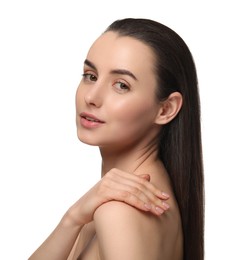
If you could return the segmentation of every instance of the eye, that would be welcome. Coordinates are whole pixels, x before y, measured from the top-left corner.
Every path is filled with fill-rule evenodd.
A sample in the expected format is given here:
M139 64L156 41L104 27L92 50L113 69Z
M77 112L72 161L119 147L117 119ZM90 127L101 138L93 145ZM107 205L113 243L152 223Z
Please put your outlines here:
M83 74L82 75L83 79L86 81L93 82L97 81L97 78L94 74L90 73L85 73Z
M130 88L126 83L119 81L117 82L116 83L115 81L114 86L118 92L122 93L127 92L131 89Z

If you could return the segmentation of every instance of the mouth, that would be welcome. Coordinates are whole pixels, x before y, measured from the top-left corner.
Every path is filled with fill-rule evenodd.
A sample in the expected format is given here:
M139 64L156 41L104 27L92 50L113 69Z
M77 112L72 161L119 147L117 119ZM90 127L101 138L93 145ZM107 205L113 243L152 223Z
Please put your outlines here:
M100 120L96 119L86 116L80 116L83 118L89 121L94 122L102 122Z
M101 120L95 116L91 114L83 113L82 114L81 112L80 117L90 122L100 123L104 123L105 122Z

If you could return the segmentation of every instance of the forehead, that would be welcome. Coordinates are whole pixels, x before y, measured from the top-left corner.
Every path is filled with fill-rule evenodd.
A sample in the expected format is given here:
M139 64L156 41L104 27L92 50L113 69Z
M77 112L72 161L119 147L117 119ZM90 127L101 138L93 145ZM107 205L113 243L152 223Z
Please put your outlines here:
M116 69L114 68L122 69L126 69L130 70L135 73L138 77L143 73L154 73L155 60L155 56L151 48L142 42L132 37L125 36L121 36L114 32L106 32L97 39L93 44L88 52L87 59L91 61L98 67L107 66L111 69Z

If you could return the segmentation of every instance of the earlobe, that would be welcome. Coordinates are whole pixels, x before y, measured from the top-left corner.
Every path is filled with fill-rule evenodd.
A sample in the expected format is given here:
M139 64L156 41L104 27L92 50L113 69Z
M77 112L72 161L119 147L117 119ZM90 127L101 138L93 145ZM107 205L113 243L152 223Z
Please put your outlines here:
M168 123L174 119L179 112L182 106L182 101L183 101L181 93L177 92L172 92L167 99L161 103L161 106L157 115L155 121L156 124L163 125Z

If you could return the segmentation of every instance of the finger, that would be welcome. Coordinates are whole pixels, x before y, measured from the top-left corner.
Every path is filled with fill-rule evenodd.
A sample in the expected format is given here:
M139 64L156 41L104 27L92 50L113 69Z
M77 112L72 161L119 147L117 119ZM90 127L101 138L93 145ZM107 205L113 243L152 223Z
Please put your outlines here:
M149 174L145 174L139 175L140 176L131 173L120 171L122 170L116 169L112 169L115 176L116 177L124 178L129 180L141 183L144 185L146 185L149 190L153 193L159 198L163 200L165 200L169 199L170 195L163 191L162 191L159 189L155 188L155 186L154 185L150 183L150 176ZM143 180L147 179L147 183L142 181Z
M132 193L140 198L141 200L146 201L147 204L149 199L149 202L152 206L154 208L158 207L160 208L155 210L157 210L161 209L164 211L168 210L169 208L169 204L164 201L164 199L168 199L169 197L168 195L155 188L153 184L150 184L145 178L139 183L134 183L132 189Z
M141 201L145 204L151 205L150 208L152 207L150 199L148 195L141 189L135 185L135 183L128 181L126 183L122 183L116 181L111 183L111 186L109 186L109 194L111 194L112 198L116 200L126 201L125 200L125 198L130 198L130 196L134 197L136 200L136 198ZM131 205L134 206L136 205Z
M166 200L170 197L167 194L163 195L163 192L162 192L154 187L154 185L149 183L143 183L146 185L141 187L142 191L145 195L149 199L151 204L155 207L158 207L165 211L169 209L169 204L163 200Z
M134 186L128 185L121 183L115 183L111 190L113 198L113 199L122 201L127 203L131 205L132 206L136 207L145 211L150 211L156 215L160 215L170 207L167 203L164 203L153 194L145 188L143 188L134 184ZM114 189L116 188L120 190L116 190L116 194L114 194Z
M163 200L165 200L169 199L170 195L165 192L155 187L152 183L148 182L143 182L143 186L144 184L146 188L157 197Z
M149 203L145 203L145 201L140 199L139 197L125 190L119 190L118 193L118 198L117 200L121 201L140 210L147 212L151 211L150 212L155 215L158 216L162 215L164 212L165 211L161 208L157 206L152 205Z
M112 169L112 171L108 173L108 178L111 180L113 189L117 187L121 190L125 190L125 191L130 193L134 196L135 196L142 201L149 207L148 205L150 205L154 210L157 206L158 207L164 211L168 209L169 209L169 205L163 201L169 198L169 196L165 193L155 188L153 184L152 184L147 180L151 177L147 174L139 175L139 176L121 171L117 169Z
M138 197L139 195L141 200L144 197L141 195L144 195L145 196L147 201L149 200L149 202L154 210L159 211L161 208L164 211L168 210L169 208L169 204L163 200L162 200L154 193L150 191L147 187L143 187L142 189L141 187L141 194L139 193L138 192ZM162 213L164 213L163 212L159 212ZM157 208L158 207L160 208Z
M152 210L152 203L149 197L143 190L146 190L146 188L142 188L141 185L136 182L129 179L115 178L107 178L103 180L105 182L103 186L104 186L104 190L103 192L107 201L110 200L117 200L125 202L127 201L128 205L129 203L130 205L131 197L133 202L137 201L139 202L140 201L139 205L140 204L139 208L145 210ZM138 206L133 203L132 206L133 206L137 207ZM145 183L148 180L144 180ZM152 194L151 197L153 197ZM107 187L107 192L106 190Z

